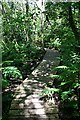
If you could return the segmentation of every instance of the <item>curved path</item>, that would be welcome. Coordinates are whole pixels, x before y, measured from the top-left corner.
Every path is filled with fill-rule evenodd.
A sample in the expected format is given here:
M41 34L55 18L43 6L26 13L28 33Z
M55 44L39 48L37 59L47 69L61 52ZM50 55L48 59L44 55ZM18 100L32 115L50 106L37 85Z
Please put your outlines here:
M42 90L46 88L47 87L47 83L53 80L50 78L50 74L54 74L56 73L53 73L52 68L53 67L57 66L59 63L59 61L57 57L59 56L59 53L55 50L54 49L52 50L47 49L46 51L47 51L42 61L37 68L33 71L29 77L24 80L22 84L18 86L15 92L14 99L12 102L11 107L9 112L9 116L8 120L59 120L58 113L58 107L55 103L54 97L51 101L51 99L47 100L41 100L40 97L41 99L41 94Z

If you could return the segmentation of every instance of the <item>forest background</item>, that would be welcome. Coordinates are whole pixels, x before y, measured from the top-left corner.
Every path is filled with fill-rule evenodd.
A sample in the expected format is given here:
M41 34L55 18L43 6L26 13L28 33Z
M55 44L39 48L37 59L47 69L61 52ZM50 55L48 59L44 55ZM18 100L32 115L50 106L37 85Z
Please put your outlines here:
M39 60L40 57L44 55L44 48L48 48L50 49L54 48L58 50L60 53L60 64L57 68L53 69L53 71L57 70L58 71L57 75L53 75L49 77L57 79L55 80L56 90L59 95L59 99L62 103L63 111L66 107L66 109L70 110L70 115L75 116L80 116L80 66L79 68L80 62L80 2L67 2L54 2L56 1L47 2L43 0L41 3L43 7L39 7L37 3L34 1L30 2L26 0L25 3L14 2L8 1L9 2L0 1L0 16L1 14L0 26L1 36L1 41L2 61L0 65L1 66L2 74L2 90L6 89L8 87L12 84L12 81L18 81L18 82L24 79L25 79L29 72L33 70L34 68L33 66L38 64ZM50 92L45 92L48 93Z

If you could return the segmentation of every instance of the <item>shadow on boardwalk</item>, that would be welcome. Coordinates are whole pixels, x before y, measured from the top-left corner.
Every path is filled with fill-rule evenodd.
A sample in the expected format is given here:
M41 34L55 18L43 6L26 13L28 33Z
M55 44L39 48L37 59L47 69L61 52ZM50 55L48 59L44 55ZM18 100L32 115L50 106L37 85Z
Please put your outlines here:
M49 78L50 74L54 74L56 73L53 73L52 68L53 67L57 66L59 64L59 60L56 58L60 55L59 54L56 50L47 50L47 51L42 61L37 68L33 71L29 77L24 80L22 84L17 87L14 97L14 101L13 99L9 113L9 117L8 120L59 120L58 113L58 107L55 103L54 97L53 100L50 100L46 101L40 100L40 95L42 91L46 86L46 83L53 80Z

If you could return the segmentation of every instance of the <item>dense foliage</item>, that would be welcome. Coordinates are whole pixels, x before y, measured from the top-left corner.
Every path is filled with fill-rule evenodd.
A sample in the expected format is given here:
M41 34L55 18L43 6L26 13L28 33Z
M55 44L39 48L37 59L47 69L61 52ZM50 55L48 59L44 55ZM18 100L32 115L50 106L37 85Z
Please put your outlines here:
M30 9L28 4L26 3L25 5L23 4L11 2L0 2L0 6L2 14L0 14L2 19L3 24L2 25L2 33L3 37L2 44L2 66L1 71L2 69L2 93L3 91L2 98L3 110L2 114L3 116L3 120L7 120L7 116L9 111L10 105L13 98L13 94L14 88L22 82L31 72L38 64L42 58L45 52L42 47L42 45L40 45L37 43L36 36L36 31L35 24L36 20L33 19L34 15L36 14L36 10L34 8ZM37 25L37 26L41 27L38 25Z
M54 92L58 93L60 102L60 110L61 114L60 115L62 118L62 120L68 119L78 119L80 115L80 66L79 68L80 60L80 31L79 27L80 27L79 21L80 11L80 2L76 3L60 3L54 4L49 2L49 3L46 4L46 14L48 15L49 21L51 24L51 25L47 27L50 28L48 34L48 36L44 36L48 38L45 38L49 41L50 47L57 47L57 48L60 52L60 66L59 66L54 69L53 67L53 70L57 70L58 74L59 75L51 75L50 77L55 79L53 84L57 85L56 86L55 90L54 88L46 91L49 91L45 93L49 94L51 93L53 94ZM69 112L66 111L68 110ZM69 115L69 118L68 117Z
M2 54L3 58L2 63L3 68L8 67L9 69L6 69L5 72L10 74L14 75L16 70L11 72L7 71L10 69L12 71L11 66L13 66L15 70L15 66L16 67L20 70L23 77L23 79L24 79L30 70L30 69L34 64L38 63L39 60L43 50L42 51L38 44L37 46L35 43L35 39L34 26L33 26L35 22L32 17L35 12L36 11L32 9L31 11L29 8L28 13L27 15L26 11L27 13L27 8L23 9L21 5L18 3L16 4L12 2L7 3L3 2L4 3L1 3L3 10L2 8L3 18L2 16L3 22L3 34L4 40L2 42ZM7 85L8 81L3 80L3 84ZM23 7L27 7L25 6L27 5L23 6ZM33 12L33 13L30 12L34 11ZM3 77L4 80L4 75ZM3 73L4 74L4 70ZM16 80L16 77L15 78Z
M4 39L2 42L2 51L3 59L2 63L3 75L3 87L8 86L10 83L11 78L19 79L24 78L31 66L32 67L35 63L35 61L38 62L39 58L43 51L42 47L52 48L55 47L60 53L60 64L58 67L54 68L53 67L53 71L57 70L57 75L52 75L49 77L53 78L53 84L57 87L55 88L51 88L44 90L43 91L43 95L46 94L50 95L56 93L58 94L59 101L60 103L59 105L61 113L60 116L63 120L67 119L67 120L72 118L77 119L80 115L80 66L79 68L80 60L80 25L79 21L80 17L80 2L69 2L61 3L49 2L45 3L45 11L41 12L41 10L36 4L31 10L28 3L22 6L18 3L14 4L13 2L5 3L6 2L2 3L1 2L2 7L3 31L3 35ZM45 16L43 17L45 18L41 18L41 15ZM65 118L63 116L64 114Z

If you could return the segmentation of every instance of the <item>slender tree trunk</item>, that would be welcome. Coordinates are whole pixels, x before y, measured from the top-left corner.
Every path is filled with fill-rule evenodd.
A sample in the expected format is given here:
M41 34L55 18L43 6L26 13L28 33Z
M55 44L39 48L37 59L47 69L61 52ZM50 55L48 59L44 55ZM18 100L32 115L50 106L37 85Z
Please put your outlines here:
M28 0L26 0L26 14L28 17L29 7Z
M69 12L69 23L72 30L75 36L75 38L78 42L80 38L78 31L78 28L77 30L73 17L72 12L71 3L70 3L68 8Z
M76 40L78 44L76 45L75 46L76 51L80 56L80 33L78 32L78 28L76 26L74 21L72 12L71 3L70 3L68 8L69 14L69 23L72 30L74 34Z
M0 1L1 6L0 10L1 10L3 16L5 13L4 6L2 2Z
M41 8L42 6L41 13L41 32L42 36L41 34L42 42L42 48L44 48L44 44L43 35L43 31L44 19L44 12L43 14L44 8L44 0L41 0Z
M29 7L28 0L26 0L26 5L25 3L26 11L26 17L28 17ZM29 41L29 36L30 38L29 34L29 30L27 30L27 31L26 35L27 33L26 37L26 41ZM29 27L29 22L28 25Z

